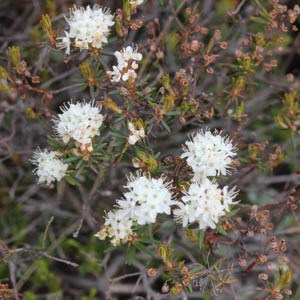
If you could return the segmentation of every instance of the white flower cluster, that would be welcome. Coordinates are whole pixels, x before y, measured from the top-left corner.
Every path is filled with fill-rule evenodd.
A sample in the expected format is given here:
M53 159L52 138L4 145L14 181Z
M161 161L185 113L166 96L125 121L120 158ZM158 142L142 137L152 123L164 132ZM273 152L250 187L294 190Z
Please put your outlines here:
M192 140L185 143L186 147L184 148L185 152L181 156L182 158L186 158L187 163L192 169L194 173L194 180L197 181L204 177L213 176L226 175L227 170L230 166L232 159L236 154L235 149L228 137L224 137L217 131L213 132L207 131L201 131L192 137Z
M69 142L70 139L73 139L78 142L82 145L91 145L93 136L101 135L99 129L102 124L104 117L100 112L100 108L91 103L80 102L75 104L70 103L61 107L62 114L60 114L54 119L55 127L56 132L63 141L65 143Z
M189 188L183 191L183 195L181 199L174 199L171 190L171 184L165 181L165 178L150 178L140 173L136 176L131 176L126 187L129 191L124 194L124 198L117 201L115 209L107 214L105 219L104 226L96 236L102 240L109 238L112 244L116 246L134 239L135 235L134 228L135 226L155 223L158 214L163 214L170 215L172 207L174 219L185 227L197 222L200 230L209 228L215 229L220 218L230 211L231 206L237 204L234 200L238 193L235 188L229 190L228 186L221 188L215 180L207 178L209 176L226 175L226 170L231 162L231 157L235 155L235 149L227 137L223 137L215 131L213 134L207 131L198 133L193 140L186 143L188 148L182 157L187 157L188 163L196 174L201 173L197 181L193 180L190 183ZM214 155L217 156L214 161Z
M120 209L116 209L108 212L105 219L104 226L95 236L99 238L100 240L104 240L108 237L113 245L115 246L128 242L131 238L135 236L135 235L132 229L133 225L132 219L125 213Z
M39 183L45 183L49 185L51 182L56 181L60 181L66 174L66 172L68 168L68 164L63 163L56 155L54 151L49 151L47 150L41 151L37 149L33 156L32 163L37 166L36 167L33 172L39 177L38 182Z
M81 150L87 150L91 152L93 149L93 145L92 141L93 137L99 135L100 133L99 129L102 124L104 117L100 112L100 109L92 103L79 102L75 104L69 103L61 107L62 112L63 113L54 118L55 128L57 134L65 144L72 139L76 141L79 145ZM32 161L37 167L34 172L39 178L39 183L45 183L49 184L55 180L60 181L65 175L69 165L63 163L60 159L58 159L53 151L47 151L42 152L37 150L34 155Z
M107 37L110 32L110 27L114 25L113 16L108 9L104 9L96 5L92 8L89 6L85 7L75 7L70 10L70 14L69 18L65 17L66 20L70 27L69 31L65 31L65 36L58 38L60 41L57 46L62 49L66 47L66 53L70 55L70 48L73 40L75 47L81 49L79 50L87 49L91 46L98 49L102 48L102 44L108 42Z
M181 222L184 227L195 222L199 223L199 228L204 229L208 227L214 229L220 217L224 216L227 210L229 212L229 206L237 203L232 201L238 193L233 189L229 191L226 185L222 190L217 183L206 178L205 178L199 183L195 182L191 184L188 190L184 192L184 195L181 202L176 203L180 207L174 210L174 216L177 221Z
M135 225L141 225L150 224L155 222L158 214L165 214L170 215L171 211L171 206L175 204L170 191L171 185L168 181L167 183L164 178L149 178L142 174L138 174L137 176L132 176L130 177L127 185L125 186L129 191L124 194L124 198L120 200L117 200L117 205L115 210L107 214L105 220L104 227L96 236L102 239L109 237L113 245L118 245L121 243L127 242L134 234L132 227Z
M209 131L201 131L194 136L191 141L187 141L185 151L180 157L187 159L187 164L193 169L194 176L188 190L184 191L184 195L181 202L177 202L178 208L174 210L174 215L176 220L181 222L184 227L194 222L199 223L200 230L209 227L214 229L220 217L225 215L226 211L229 211L230 205L237 204L233 200L237 194L234 187L231 191L226 185L222 190L215 181L208 179L208 176L226 175L227 170L232 162L232 157L236 155L234 147L228 137L224 137L216 131L212 133Z
M125 81L132 80L136 79L137 77L136 71L138 68L137 60L138 61L142 60L142 54L138 52L137 48L134 48L130 46L126 46L128 47L124 48L120 51L116 51L114 54L117 59L118 63L118 65L117 66L113 66L113 71L107 71L107 74L111 77L111 81L114 82L118 82L121 80Z
M137 130L132 122L128 122L128 128L130 132L130 134L128 139L128 143L131 145L135 145L140 139L145 137L145 132L143 128Z

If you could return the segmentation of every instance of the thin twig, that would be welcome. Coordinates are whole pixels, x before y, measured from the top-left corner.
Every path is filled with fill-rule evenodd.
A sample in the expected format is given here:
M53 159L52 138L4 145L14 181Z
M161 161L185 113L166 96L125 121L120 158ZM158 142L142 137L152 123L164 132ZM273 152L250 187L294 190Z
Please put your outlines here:
M133 277L136 276L141 275L141 272L137 272L133 273L127 274L121 276L115 277L110 279L111 282L118 281L129 277Z
M16 268L15 263L14 263L11 261L8 262L10 278L13 288L14 292L14 296L16 300L17 300L21 299L19 298L18 289L16 281L16 276L15 271L16 273Z
M78 267L79 265L76 263L66 260L52 256L45 252L42 252L41 254L42 256L50 259L56 261L61 262L65 264L70 265L74 267Z
M242 7L243 7L247 0L242 0L234 11L231 11L227 13L231 16L235 15L239 13Z
M83 203L82 214L79 223L79 224L76 230L73 234L73 238L77 238L82 227L84 219L86 218L87 212L92 201L97 191L97 190L101 185L104 179L104 169L102 165L99 168L97 177L92 188L88 198L86 200L84 204Z
M51 225L54 219L54 216L52 216L48 222L44 232L42 244L42 249L45 249L45 245L47 237L48 232Z

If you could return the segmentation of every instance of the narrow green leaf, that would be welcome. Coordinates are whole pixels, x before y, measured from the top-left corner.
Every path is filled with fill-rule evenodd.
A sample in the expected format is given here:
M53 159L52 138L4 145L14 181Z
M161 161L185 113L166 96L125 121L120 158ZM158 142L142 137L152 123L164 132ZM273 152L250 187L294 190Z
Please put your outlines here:
M128 245L125 255L125 262L127 265L131 265L135 257L136 249L133 245Z
M217 224L216 227L217 232L223 235L227 235L226 231L223 230L221 226Z
M140 243L136 243L138 244L134 244L134 245L140 252L149 254L151 256L154 258L156 258L156 255L147 247Z
M164 120L161 120L161 123L168 132L169 133L171 133L171 131L169 127Z
M66 163L68 163L80 160L80 157L76 156L72 156L64 159L62 160Z
M205 231L204 230L200 230L199 233L199 249L201 250L203 248L203 244L205 235Z
M66 176L64 177L65 181L74 186L81 186L81 184L78 180L73 177L69 176Z

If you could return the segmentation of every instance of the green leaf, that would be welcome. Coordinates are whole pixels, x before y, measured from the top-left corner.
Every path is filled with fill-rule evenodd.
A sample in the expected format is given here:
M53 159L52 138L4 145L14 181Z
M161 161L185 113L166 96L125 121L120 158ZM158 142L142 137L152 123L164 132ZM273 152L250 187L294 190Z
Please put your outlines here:
M140 251L140 252L149 254L151 256L154 258L156 258L156 256L153 251L152 251L147 247L144 245L140 243L137 243L133 245Z
M62 194L62 185L60 181L59 182L58 181L56 185L57 189L57 194L60 195Z
M125 136L123 133L111 127L110 129L111 129L110 135L113 136L120 138L124 138Z
M206 269L203 265L199 264L198 265L193 267L190 269L190 273L195 273L203 271L205 269Z
M269 23L268 21L260 17L251 16L250 18L251 20L260 24L268 25Z
M203 244L205 235L205 230L200 230L199 233L199 249L201 250L203 248Z
M116 246L112 246L112 245L108 247L104 250L104 253L108 253L113 251L118 248Z
M163 126L168 132L169 133L171 133L171 131L169 127L164 120L161 120L161 123Z
M64 177L65 181L74 186L81 186L81 184L78 180L73 177L69 176L66 176Z
M240 156L239 161L240 161L244 163L248 163L249 161L249 160L245 158L241 158Z
M135 257L136 249L137 248L132 245L128 245L125 255L125 262L127 265L131 265Z
M68 163L80 160L81 159L77 156L74 156L70 157L63 159L63 162Z
M156 244L160 244L160 242L155 240L144 237L140 238L139 237L139 241L145 244L152 244L150 245Z
M233 214L234 216L237 211L238 210L235 209L231 210L227 215L226 213L226 217L227 219L233 216Z
M193 291L191 285L187 285L189 286L184 286L184 291L188 293L192 293Z
M219 225L217 223L216 228L217 232L223 235L227 235L227 232L223 230L223 228Z
M117 90L113 90L109 92L108 91L108 95L120 94L119 93L119 91Z

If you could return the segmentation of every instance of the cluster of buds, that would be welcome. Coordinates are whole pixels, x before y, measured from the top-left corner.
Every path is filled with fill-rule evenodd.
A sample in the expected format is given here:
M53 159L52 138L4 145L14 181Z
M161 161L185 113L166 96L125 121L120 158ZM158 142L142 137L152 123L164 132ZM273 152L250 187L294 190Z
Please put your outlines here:
M40 80L39 76L33 76L29 70L28 69L27 63L23 60L21 60L20 50L19 47L15 47L13 46L9 48L8 47L8 52L7 52L9 60L12 66L15 70L17 74L25 77L31 81L32 83L36 84L40 82Z
M0 284L0 299L13 299L14 297L14 293L13 289L9 288L9 285L7 284Z
M52 24L52 22L48 14L44 14L46 15L42 15L41 21L41 25L43 30L45 33L46 37L49 41L52 46L56 46L56 33L53 29Z
M22 60L19 47L12 46L8 48L7 53L9 65L7 70L0 65L0 91L6 91L17 90L20 94L20 98L25 101L26 97L26 92L31 91L40 94L44 96L46 100L52 99L52 93L36 87L32 85L40 83L40 77L31 73L26 61Z
M258 209L257 205L254 205L251 207L250 218L251 219L256 221L256 227L258 231L262 234L266 234L267 232L267 230L272 230L274 226L268 219L270 215L270 211L268 210L266 210L258 211ZM251 226L248 230L247 236L253 236L254 234L253 227Z
M291 194L286 196L285 199L285 204L287 208L293 211L295 211L298 207L297 202L300 200L299 189L298 189L294 191L295 192Z
M270 153L267 160L266 165L268 169L272 170L277 166L283 161L285 157L281 150L280 146L276 146L274 153Z
M170 294L175 295L179 294L183 291L184 287L191 287L192 281L196 276L196 273L190 271L188 267L186 266L184 261L177 262L175 258L173 258L172 252L170 246L165 245L161 243L158 248L158 254L162 259L165 266L162 268L162 272L165 272L172 277L166 282L164 284L161 289L164 294L170 292Z
M0 90L1 92L8 91L9 91L10 88L8 84L8 77L9 77L8 73L4 67L0 66Z
M135 168L138 168L144 171L148 170L149 171L152 173L153 172L159 167L159 164L155 157L152 155L147 155L145 152L141 151L137 151L137 157L135 157L132 159L132 163Z
M256 161L258 158L258 154L262 153L265 149L268 143L269 142L264 142L260 143L249 144L248 149L249 156L252 161Z
M188 21L186 30L180 31L180 45L182 50L181 55L184 58L188 58L194 55L199 54L200 50L204 49L205 45L201 39L209 33L208 28L199 26L199 22L200 18L200 14L195 12L191 7L187 7L185 11L186 16Z
M268 297L272 299L279 300L281 300L285 298L285 296L290 296L292 295L292 291L288 288L287 287L290 283L292 279L292 274L291 270L287 268L279 267L279 277L276 282L276 283L271 282L267 273L261 273L258 275L258 279L262 281L265 287L261 289L267 293Z
M269 14L269 24L267 27L268 30L275 29L279 29L283 32L287 32L288 31L288 27L287 27L290 23L292 26L292 30L297 31L298 31L298 27L295 24L295 23L297 19L300 14L300 9L299 5L294 5L293 9L288 9L287 5L283 5L278 3L280 2L276 0L272 0L271 2L273 6L272 10Z
M275 116L275 120L278 125L283 129L287 129L291 131L292 133L296 133L299 130L300 126L300 120L299 122L300 114L299 99L297 98L297 94L294 92L289 92L284 95L284 96L279 114Z
M79 68L82 75L86 82L87 86L95 86L96 84L96 73L94 69L92 67L88 61L89 60L85 60L84 62L79 65Z
M278 239L274 236L273 236L269 238L269 244L272 250L276 253L281 252L281 253L286 252L287 249L285 240L283 239L282 239L279 241L276 240Z

